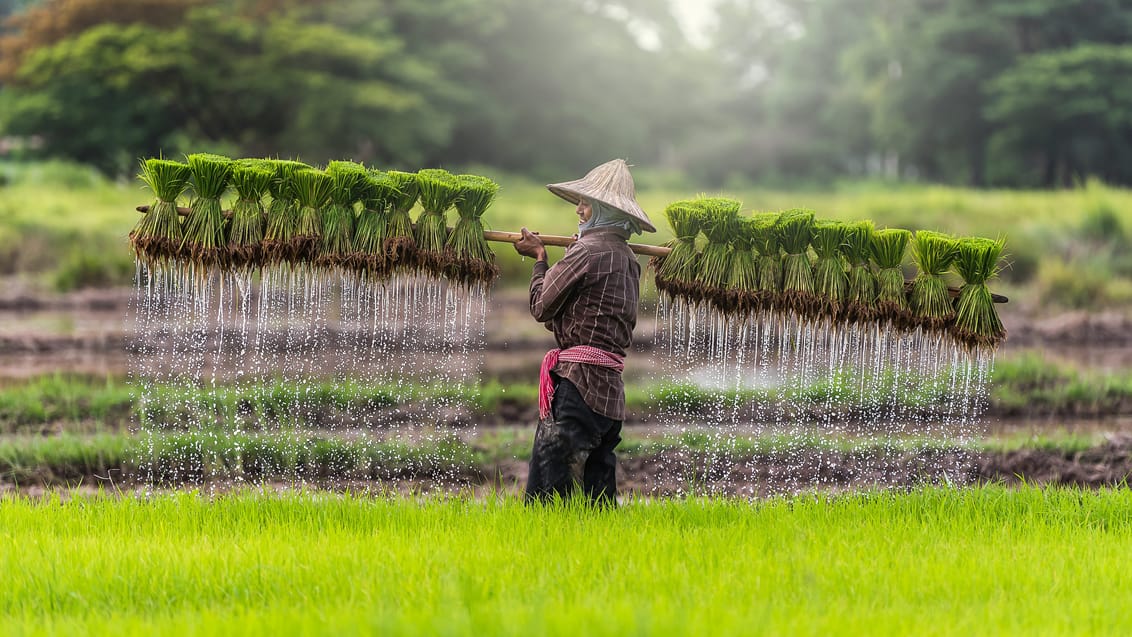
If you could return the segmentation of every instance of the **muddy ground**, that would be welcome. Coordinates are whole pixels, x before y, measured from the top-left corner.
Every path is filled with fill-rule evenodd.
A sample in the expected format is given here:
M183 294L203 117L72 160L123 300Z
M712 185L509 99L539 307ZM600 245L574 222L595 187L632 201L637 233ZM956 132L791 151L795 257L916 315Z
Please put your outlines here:
M0 380L58 373L90 374L96 376L126 376L138 359L133 346L136 328L130 312L137 293L131 288L80 291L63 295L45 295L7 284L0 287ZM1011 305L1001 307L1010 336L1002 350L1005 355L1032 351L1085 368L1100 370L1126 370L1132 367L1132 318L1115 312L1097 314L1071 313L1042 318L1013 312ZM478 367L480 379L532 383L543 353L554 344L549 333L529 318L524 290L503 290L493 293L484 350L469 362ZM985 415L987 422L1034 423L1036 427L1074 420L1117 417L1132 414L1132 403L1109 401L1103 405L1073 405L1071 410L1053 411L1040 405L1004 407L993 406ZM649 381L661 358L652 348L656 328L654 309L643 305L626 374L627 381ZM525 402L504 399L494 413L477 415L477 424L485 426L533 423L536 419L536 406ZM656 421L654 414L630 414L629 423ZM341 341L332 333L324 340L329 349ZM329 350L326 359L336 361L337 353ZM213 352L215 343L204 347Z
M1079 453L1036 448L1010 452L928 451L871 455L814 451L802 454L764 454L740 458L679 450L621 458L621 490L651 496L702 493L759 496L819 489L835 491L872 485L902 489L921 484L971 484L983 482L1032 483L1099 487L1123 484L1132 469L1132 434L1132 423L1103 429L1113 433L1104 444ZM129 346L135 325L128 318L133 289L85 291L68 295L0 294L0 378L16 378L56 372L124 376L132 364ZM1032 349L1091 368L1122 369L1132 368L1132 320L1120 314L1067 314L1049 318L1013 315L1006 307L1003 316L1010 333L1004 352ZM545 350L553 345L550 335L528 317L522 290L498 292L493 299L480 375L506 382L532 377ZM364 482L330 479L316 480L306 484L330 488L407 491L516 490L526 479L526 464L520 460L509 460L443 477L405 471ZM82 485L82 489L117 488L147 488L123 474L120 467L101 467L57 474L47 470L39 479L17 486L0 478L0 489L33 493L49 487ZM630 367L647 368L655 328L652 309L643 308ZM535 422L535 406L504 401L494 419L480 425L530 423ZM1006 427L1040 429L1044 424L1027 420L1037 414L990 414L988 421L1008 420ZM210 489L246 487L247 483L206 485ZM267 481L273 488L293 485ZM1062 421L1046 420L1049 425L1062 425Z
M1100 445L1081 451L1031 449L1003 452L973 452L957 449L924 450L913 452L837 452L813 450L783 454L769 453L741 457L674 450L619 459L619 488L623 495L635 494L650 497L713 495L757 498L815 491L830 492L870 488L902 489L928 485L1026 484L1097 488L1125 486L1132 471L1132 436L1116 434ZM56 472L47 471L18 485L0 479L0 491L36 495L55 490L146 492L189 487L211 492L264 487L269 489L308 488L377 493L519 493L528 476L525 461L508 460L481 467L445 468L442 475L399 467L368 480L327 476L287 481L276 479L207 482L186 472L184 480L145 484L118 467L59 468Z
M0 292L0 377L21 377L58 371L66 372L121 375L129 371L132 354L129 345L136 326L130 316L130 305L136 294L132 289L86 290L64 295L39 295L28 292ZM1002 352L1036 349L1090 367L1113 369L1132 367L1132 318L1120 313L1089 314L1078 312L1046 317L1013 314L1004 305L1002 318L1010 333ZM554 344L551 336L528 316L524 290L505 290L494 292L487 327L485 356L482 369L484 377L507 379L531 374L542 354ZM631 357L629 373L648 364L656 327L654 309L646 305L641 308L635 339L636 366Z

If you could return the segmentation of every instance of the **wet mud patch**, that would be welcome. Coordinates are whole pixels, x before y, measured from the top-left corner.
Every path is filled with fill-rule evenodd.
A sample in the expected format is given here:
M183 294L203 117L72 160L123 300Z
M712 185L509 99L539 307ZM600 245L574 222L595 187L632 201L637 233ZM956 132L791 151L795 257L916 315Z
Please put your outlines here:
M636 455L622 454L619 463L619 490L654 498L702 495L755 498L816 491L837 492L866 489L901 489L932 485L961 487L989 483L1103 488L1124 485L1132 473L1132 436L1124 435L1084 450L1033 448L1004 451L927 448L911 451L883 450L839 451L809 449L741 455L674 449ZM110 491L151 487L162 490L186 488L221 491L270 485L317 489L409 494L414 493L520 493L527 474L526 461L509 459L478 466L395 462L388 466L370 465L365 472L347 471L336 475L332 465L323 465L308 475L284 476L253 473L239 476L205 475L188 467L165 467L148 473L151 483L130 464L95 460L82 463L13 467L0 465L0 492L35 493L47 488L103 487Z
M619 489L624 493L632 492L652 497L676 497L694 494L747 497L765 497L815 491L843 491L882 488L912 488L929 485L961 487L989 483L1105 488L1125 484L1132 473L1132 436L1118 436L1088 450L1026 449L1007 451L973 451L962 449L924 449L913 451L847 451L809 450L739 456L677 450L634 456L622 456L619 465ZM513 461L498 464L489 471L501 483L523 484L527 475L525 463Z
M1081 451L1046 449L1021 449L994 454L986 454L979 459L978 476L981 480L1002 482L1008 484L1049 484L1095 488L1125 485L1132 474L1132 434L1119 434L1110 437L1105 443Z

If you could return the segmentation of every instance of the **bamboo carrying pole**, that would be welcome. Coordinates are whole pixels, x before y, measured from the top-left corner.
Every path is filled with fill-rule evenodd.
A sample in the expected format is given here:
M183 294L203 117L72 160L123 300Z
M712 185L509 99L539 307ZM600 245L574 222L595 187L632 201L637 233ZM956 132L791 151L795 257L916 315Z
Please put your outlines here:
M662 257L666 256L671 252L671 248L653 245L628 243L629 247L637 254L647 256ZM484 238L489 241L515 244L522 238L522 233L484 230ZM569 236L543 235L536 233L544 245L562 247L568 247L576 241L575 237Z
M672 249L662 246L629 243L629 247L638 255L663 257L668 255ZM489 241L515 244L522 238L521 233L515 232L492 231L484 230L484 238ZM546 246L568 247L576 241L575 237L550 235L538 235ZM185 207L178 207L177 212L182 216L190 215L190 209ZM150 210L148 205L136 206L138 213L146 213ZM231 211L224 210L225 217L231 217Z
M635 254L653 257L665 257L671 252L671 248L653 245L628 243L629 247ZM522 234L517 232L494 231L484 230L484 237L487 241L515 244L522 238ZM576 241L575 237L569 236L547 235L538 235L545 246L568 247ZM1009 299L1003 295L992 294L993 302L1001 304L1008 303ZM178 207L177 212L183 216L190 214L190 209L185 207ZM146 213L149 209L149 205L143 205L136 208L139 213ZM950 288L949 293L953 298L959 296L959 289ZM231 211L224 211L225 216L231 216ZM911 282L906 282L906 288L911 289Z

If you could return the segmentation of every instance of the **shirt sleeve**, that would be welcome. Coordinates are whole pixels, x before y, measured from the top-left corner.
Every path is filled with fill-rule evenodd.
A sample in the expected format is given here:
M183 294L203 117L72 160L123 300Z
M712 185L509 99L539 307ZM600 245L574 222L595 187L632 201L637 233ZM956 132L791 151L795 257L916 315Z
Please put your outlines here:
M531 314L537 321L546 323L556 317L566 304L575 288L583 279L588 270L589 261L587 248L582 243L575 243L566 252L563 258L551 268L543 261L535 263L531 279L529 301Z

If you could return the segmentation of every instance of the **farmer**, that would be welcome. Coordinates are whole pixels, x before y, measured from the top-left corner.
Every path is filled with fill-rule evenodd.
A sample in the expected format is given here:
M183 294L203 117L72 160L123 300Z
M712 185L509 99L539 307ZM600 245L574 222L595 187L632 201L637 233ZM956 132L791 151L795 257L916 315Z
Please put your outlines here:
M532 316L554 333L558 348L546 353L540 372L540 418L533 447L525 496L528 501L569 495L579 482L592 503L606 504L616 503L616 448L626 409L622 372L636 322L639 291L640 265L626 242L634 234L657 231L635 199L635 189L628 166L624 160L614 160L597 167L580 180L549 185L550 192L574 204L580 221L578 239L552 268L548 264L546 250L538 235L522 228L522 237L515 245L519 254L535 258L528 299Z

